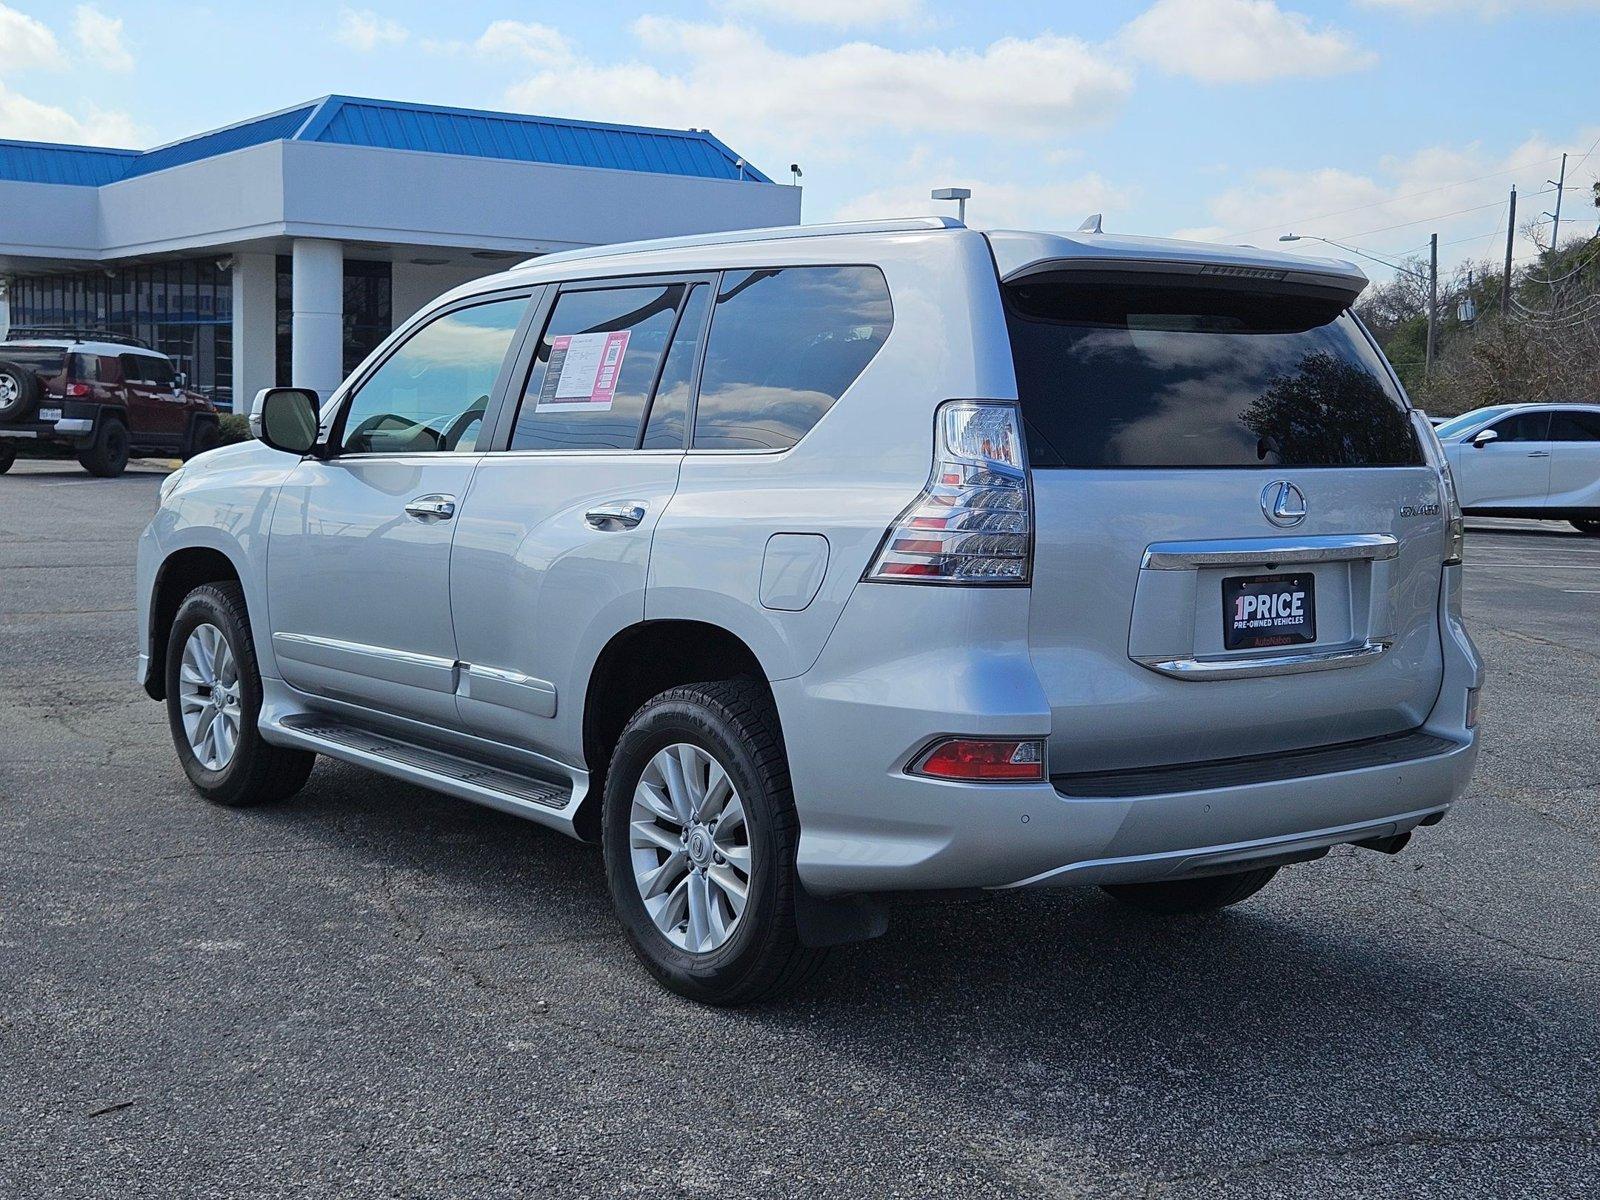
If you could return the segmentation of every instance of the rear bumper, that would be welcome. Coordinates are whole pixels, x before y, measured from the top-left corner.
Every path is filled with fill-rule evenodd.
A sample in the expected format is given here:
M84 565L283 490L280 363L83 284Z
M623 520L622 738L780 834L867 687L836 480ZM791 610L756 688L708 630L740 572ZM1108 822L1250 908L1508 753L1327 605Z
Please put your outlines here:
M1026 604L1026 593L987 597L987 620L963 619L957 590L940 591L925 603L946 608L916 621L885 622L890 589L860 587L818 662L805 676L775 683L802 830L796 869L808 889L819 896L881 891L1057 886L1162 880L1277 859L1309 857L1326 846L1399 835L1441 816L1467 788L1478 752L1477 731L1467 727L1468 692L1483 683L1479 659L1458 618L1459 567L1446 569L1439 622L1445 664L1440 692L1424 725L1406 734L1268 756L1027 784L963 784L911 776L904 769L913 751L938 734L1048 736L1051 712L1024 644L995 637L993 631L1026 626L994 607ZM929 646L929 631L951 630L947 643Z

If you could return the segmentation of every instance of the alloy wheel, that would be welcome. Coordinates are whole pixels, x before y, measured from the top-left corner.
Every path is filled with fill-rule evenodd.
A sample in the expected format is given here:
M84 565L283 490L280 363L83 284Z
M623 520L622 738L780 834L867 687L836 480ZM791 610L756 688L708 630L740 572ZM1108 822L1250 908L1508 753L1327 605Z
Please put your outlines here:
M711 753L691 743L676 743L659 750L646 765L635 788L630 813L630 854L635 881L649 917L671 944L691 953L706 954L724 945L736 930L745 910L751 884L751 847L744 807L730 776Z
M196 626L186 641L179 670L180 713L190 749L201 766L212 771L221 771L232 760L238 743L242 720L242 689L234 656L225 635L217 626L208 623Z

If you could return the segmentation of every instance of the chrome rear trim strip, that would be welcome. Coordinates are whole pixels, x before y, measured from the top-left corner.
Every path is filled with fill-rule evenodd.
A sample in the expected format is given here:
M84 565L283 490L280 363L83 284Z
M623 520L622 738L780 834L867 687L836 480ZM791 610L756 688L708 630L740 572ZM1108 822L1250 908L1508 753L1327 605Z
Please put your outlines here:
M1316 536L1159 543L1150 545L1143 555L1142 568L1150 570L1188 570L1202 568L1291 565L1349 561L1389 560L1398 556L1399 540L1388 534L1362 534L1358 535Z

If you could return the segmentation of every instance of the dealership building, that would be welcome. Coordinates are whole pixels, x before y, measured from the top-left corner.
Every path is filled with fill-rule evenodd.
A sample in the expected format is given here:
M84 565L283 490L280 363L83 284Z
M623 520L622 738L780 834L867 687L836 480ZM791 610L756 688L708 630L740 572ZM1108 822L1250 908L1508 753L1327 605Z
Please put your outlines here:
M800 215L800 189L774 182L705 130L637 127L336 96L329 97L144 151L0 140L0 268L13 335L37 327L91 328L137 337L171 356L193 384L226 405L275 383L312 387L325 395L403 318L448 288L534 255L616 241L796 223Z

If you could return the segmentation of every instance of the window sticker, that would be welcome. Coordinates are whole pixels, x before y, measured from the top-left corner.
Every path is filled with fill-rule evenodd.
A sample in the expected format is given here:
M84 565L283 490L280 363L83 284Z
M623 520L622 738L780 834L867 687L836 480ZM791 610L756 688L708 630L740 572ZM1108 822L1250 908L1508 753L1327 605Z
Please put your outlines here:
M557 336L552 343L551 355L535 409L536 413L589 411L604 412L611 409L617 384L631 331L617 331Z

